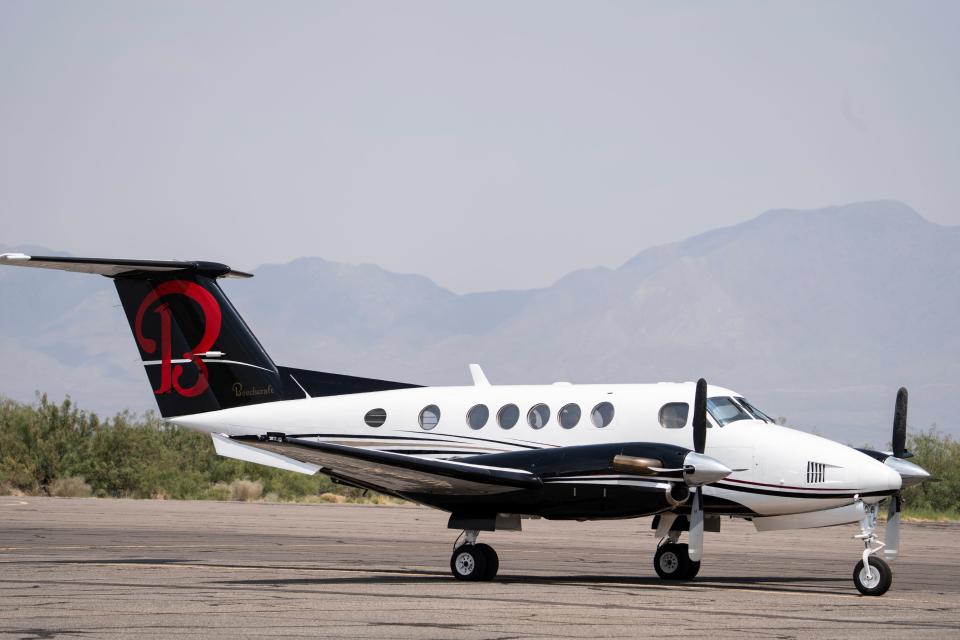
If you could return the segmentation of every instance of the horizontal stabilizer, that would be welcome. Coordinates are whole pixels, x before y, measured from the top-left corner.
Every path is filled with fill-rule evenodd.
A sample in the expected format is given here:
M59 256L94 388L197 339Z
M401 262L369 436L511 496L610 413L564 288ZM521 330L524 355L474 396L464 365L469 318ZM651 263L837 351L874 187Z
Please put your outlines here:
M140 260L51 256L31 256L20 253L2 253L0 257L0 264L95 274L111 277L135 277L166 272L187 272L214 278L225 277L250 278L252 274L233 270L225 264L202 261Z
M216 434L211 434L216 452L220 456L305 474L311 476L322 468L312 463L303 462L272 452L244 445L228 437Z

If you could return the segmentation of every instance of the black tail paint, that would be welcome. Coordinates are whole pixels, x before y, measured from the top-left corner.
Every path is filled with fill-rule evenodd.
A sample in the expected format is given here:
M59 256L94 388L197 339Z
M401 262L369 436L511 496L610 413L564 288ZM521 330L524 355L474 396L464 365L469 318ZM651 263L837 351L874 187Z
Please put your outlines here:
M115 283L162 416L171 417L274 401L414 387L415 385L280 367L274 363L216 282L219 273L200 268L168 272L137 271L114 275Z

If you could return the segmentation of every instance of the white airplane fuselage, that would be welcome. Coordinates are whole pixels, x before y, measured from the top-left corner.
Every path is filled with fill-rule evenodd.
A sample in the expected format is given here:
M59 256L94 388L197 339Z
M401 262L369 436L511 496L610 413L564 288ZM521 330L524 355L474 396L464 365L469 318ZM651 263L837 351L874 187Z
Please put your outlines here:
M270 433L303 434L322 442L403 453L422 457L448 459L491 453L605 443L654 442L691 447L690 419L680 428L665 428L659 421L660 408L669 403L693 403L694 383L624 384L599 385L558 383L550 385L486 385L451 387L425 387L267 403L173 418L172 422L195 430L232 436L259 435ZM757 419L741 419L721 426L710 416L706 453L735 471L722 481L705 487L705 495L730 502L730 510L714 505L712 513L764 516L805 513L853 504L857 495L867 503L878 502L901 487L901 476L888 466L852 448L824 438ZM614 406L613 418L607 426L596 427L590 411L604 401ZM541 428L533 428L528 420L528 411L537 404L547 405L551 416ZM559 422L558 410L574 403L582 413L574 426L565 429ZM519 420L509 429L499 426L498 411L511 403L519 409ZM467 413L479 404L488 407L488 419L479 429L468 426ZM612 484L659 481L615 474L598 478L577 480ZM420 412L432 405L439 409L439 420L429 430L420 426ZM387 414L382 426L372 427L364 422L365 413L380 408ZM710 385L709 397L741 398L740 393Z

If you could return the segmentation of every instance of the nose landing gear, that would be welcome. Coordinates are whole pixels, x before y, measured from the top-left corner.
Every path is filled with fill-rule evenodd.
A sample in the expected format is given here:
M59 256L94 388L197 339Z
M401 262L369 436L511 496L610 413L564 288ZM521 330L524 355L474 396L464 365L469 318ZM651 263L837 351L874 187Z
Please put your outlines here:
M878 505L874 504L867 505L861 501L857 502L863 509L864 514L861 520L861 533L853 537L862 540L864 544L864 549L861 560L857 564L853 572L853 583L861 594L867 596L879 596L885 594L892 584L892 571L887 563L881 558L875 555L886 546L879 538L876 533Z
M462 535L465 539L464 543L457 545L460 540L459 536L450 560L451 571L454 577L460 580L473 581L488 581L494 579L498 571L499 565L498 555L492 547L484 543L477 544L476 540L479 532L475 530L466 530Z

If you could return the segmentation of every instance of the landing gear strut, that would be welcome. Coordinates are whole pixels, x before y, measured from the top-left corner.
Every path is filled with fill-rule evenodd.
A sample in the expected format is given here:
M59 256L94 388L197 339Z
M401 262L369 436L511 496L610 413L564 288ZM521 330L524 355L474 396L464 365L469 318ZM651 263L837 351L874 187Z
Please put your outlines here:
M892 572L888 564L881 558L875 555L887 545L878 539L876 532L878 505L872 504L868 505L860 501L864 511L861 521L861 533L853 537L862 540L864 544L864 549L861 560L856 565L853 574L853 580L856 587L862 595L871 596L879 596L885 594L892 584Z
M486 581L491 580L496 576L499 566L498 555L492 547L486 544L476 542L478 530L466 530L462 535L465 539L464 543L458 545L460 538L459 536L450 560L451 571L456 579L471 581Z

